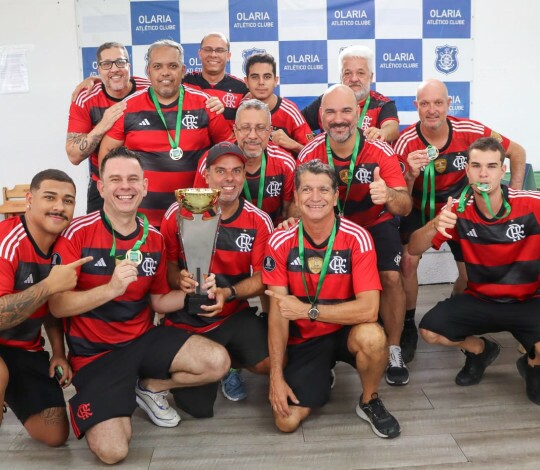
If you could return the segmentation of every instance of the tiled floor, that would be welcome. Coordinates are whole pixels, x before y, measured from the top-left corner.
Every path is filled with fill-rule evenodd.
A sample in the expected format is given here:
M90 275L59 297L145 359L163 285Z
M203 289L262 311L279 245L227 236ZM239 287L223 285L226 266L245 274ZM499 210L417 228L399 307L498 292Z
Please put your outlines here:
M133 436L130 453L121 468L146 469L331 469L399 468L536 469L540 467L540 407L530 403L524 394L524 385L515 368L515 362L519 355L516 342L509 334L493 334L492 338L502 346L501 355L487 371L481 384L466 389L454 385L454 376L463 365L464 357L458 350L430 347L420 342L415 360L410 364L411 380L406 387L392 388L382 382L380 392L387 407L400 421L403 433L399 438L389 441L376 437L367 424L356 416L354 411L360 388L358 377L353 369L344 364L337 365L337 382L329 404L315 413L293 434L281 434L274 427L267 398L267 378L245 373L249 397L245 402L231 403L219 396L214 419L196 420L182 413L182 425L172 429L156 428L139 409L133 417ZM85 441L76 441L72 436L62 449L49 449L32 441L9 410L0 429L0 469L80 469L105 467L87 449ZM450 285L421 287L419 303L419 318L430 306L449 295Z

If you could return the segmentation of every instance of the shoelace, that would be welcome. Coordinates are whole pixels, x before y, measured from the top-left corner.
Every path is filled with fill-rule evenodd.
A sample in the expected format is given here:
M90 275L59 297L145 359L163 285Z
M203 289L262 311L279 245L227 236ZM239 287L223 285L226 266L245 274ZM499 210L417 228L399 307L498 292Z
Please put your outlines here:
M392 350L390 354L389 359L389 363L390 367L401 367L399 368L405 367L404 361L403 361L402 357L401 350Z
M378 394L373 394L372 399L368 402L367 406L373 415L378 418L384 418L388 417L388 413L382 402L378 397Z
M161 392L149 392L151 395L153 399L158 405L161 409L170 407L166 398L168 391L163 391Z

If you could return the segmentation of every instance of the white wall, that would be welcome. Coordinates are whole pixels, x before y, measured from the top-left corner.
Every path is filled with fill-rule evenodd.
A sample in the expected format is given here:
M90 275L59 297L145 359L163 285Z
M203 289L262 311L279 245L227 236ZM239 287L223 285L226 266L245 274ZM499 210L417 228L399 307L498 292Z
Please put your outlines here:
M78 186L78 214L83 213L86 206L87 165L74 167L68 162L64 149L70 95L74 86L81 78L76 32L75 0L0 0L0 46L24 44L34 46L28 54L30 92L25 94L0 95L0 187L28 181L39 170L54 166L67 171L75 180ZM472 97L471 116L518 142L526 148L528 160L540 171L540 141L535 137L538 132L537 114L540 109L540 94L537 88L537 82L540 75L540 61L537 57L540 34L537 22L540 17L540 3L536 0L473 0L473 33L475 48L474 81L471 92ZM425 256L424 265L433 257L433 272L449 272L448 279L437 279L438 283L453 279L450 257L446 254ZM420 274L421 279L430 280L433 276Z

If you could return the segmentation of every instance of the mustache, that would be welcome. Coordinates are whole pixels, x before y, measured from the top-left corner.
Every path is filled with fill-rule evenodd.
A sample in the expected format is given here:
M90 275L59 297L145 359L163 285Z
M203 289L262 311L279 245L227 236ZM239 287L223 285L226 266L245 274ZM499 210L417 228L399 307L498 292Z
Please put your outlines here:
M49 216L60 217L67 221L69 221L68 217L62 213L53 212L49 212L45 215Z
M330 129L339 128L348 128L349 126L349 124L345 123L335 123L330 125Z

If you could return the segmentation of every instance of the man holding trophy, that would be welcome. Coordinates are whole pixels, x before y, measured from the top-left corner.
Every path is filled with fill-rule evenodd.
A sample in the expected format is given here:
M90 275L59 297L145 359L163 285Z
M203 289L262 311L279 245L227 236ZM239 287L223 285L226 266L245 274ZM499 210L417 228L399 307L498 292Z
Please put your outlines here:
M262 281L262 266L264 251L273 227L270 216L240 196L244 186L246 157L239 147L229 142L222 142L212 147L208 152L204 174L210 189L191 189L177 191L177 198L181 201L172 205L166 213L161 225L167 251L169 284L173 288L193 292L193 286L202 284L205 280L199 276L211 272L216 275L217 290L214 299L208 298L207 304L199 307L200 303L193 294L188 295L187 307L166 317L165 324L203 335L223 345L230 353L234 363L256 373L268 374L269 368L266 321L255 314L255 308L250 307L246 299L260 295L265 291ZM177 405L197 417L211 416L218 386L214 385L174 393ZM185 266L196 282L181 276L181 270ZM199 261L202 250L212 255L210 261ZM208 196L208 203L199 203L205 192ZM215 224L216 217L221 220Z

